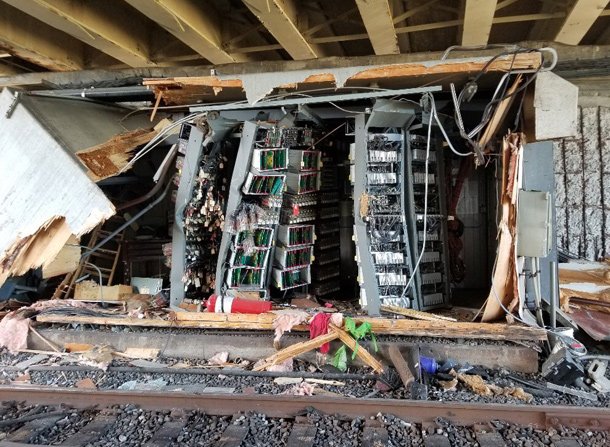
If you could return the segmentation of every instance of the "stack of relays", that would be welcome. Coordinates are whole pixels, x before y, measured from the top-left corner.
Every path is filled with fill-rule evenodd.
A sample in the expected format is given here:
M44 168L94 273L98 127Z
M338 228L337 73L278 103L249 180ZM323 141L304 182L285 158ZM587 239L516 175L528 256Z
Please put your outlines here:
M224 276L225 280L223 285L234 293L243 292L257 293L262 297L268 297L268 288L276 236L285 186L288 163L288 150L283 144L283 129L273 126L263 126L245 122L240 147L232 181L227 213L231 218L223 236L221 259L227 259L228 263ZM217 289L217 294L223 295L225 291ZM219 270L224 270L225 266L219 266Z
M320 186L320 152L312 149L313 137L313 129L306 127L292 127L283 129L284 133L283 145L288 148L288 171L286 175L286 192L283 199L282 210L282 223L279 227L277 237L277 245L275 250L273 274L273 284L278 290L283 291L308 285L311 281L311 264L313 260L313 246L315 235L314 221L317 202L317 192Z
M407 201L409 211L412 246L414 260L421 259L414 278L420 294L420 310L427 310L447 304L449 296L448 264L447 259L448 253L446 219L443 157L436 156L439 152L437 140L431 139L428 151L427 136L406 132L406 159ZM426 157L428 152L427 171L426 175ZM428 199L426 204L426 190Z

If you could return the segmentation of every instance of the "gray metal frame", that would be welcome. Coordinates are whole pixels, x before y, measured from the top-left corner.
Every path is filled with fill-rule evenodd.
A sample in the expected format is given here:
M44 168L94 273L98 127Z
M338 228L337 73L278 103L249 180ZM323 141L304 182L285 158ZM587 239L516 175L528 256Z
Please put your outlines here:
M186 242L184 229L183 214L184 210L191 198L193 188L198 171L203 147L204 135L197 127L192 126L187 145L178 189L176 199L174 222L172 230L172 260L170 276L171 285L170 292L170 305L173 307L177 306L183 301L185 293L184 287L182 279L184 274Z
M379 315L380 311L380 305L379 290L377 286L377 281L368 238L367 225L360 215L360 200L363 193L366 192L367 164L367 130L365 124L365 114L360 114L355 116L355 152L354 156L355 160L354 197L354 215L355 223L354 228L359 265L359 279L361 289L365 290L366 298L366 309L370 315Z
M242 186L250 169L250 165L252 150L255 140L258 126L254 122L246 121L243 125L239 149L236 158L228 196L227 207L225 214L226 218L233 214L242 199ZM225 230L223 232L218 257L216 276L215 293L220 296L223 290L227 262L233 238L233 234ZM273 252L269 254L273 257Z
M309 97L298 97L280 100L263 100L253 104L242 102L237 102L232 104L212 105L197 106L189 108L191 112L202 112L231 110L252 109L259 109L265 107L278 107L294 105L313 104L333 102L398 96L402 95L417 94L428 92L437 92L442 90L442 86L430 86L428 87L423 87L403 89L375 91L371 91L364 93L354 93Z

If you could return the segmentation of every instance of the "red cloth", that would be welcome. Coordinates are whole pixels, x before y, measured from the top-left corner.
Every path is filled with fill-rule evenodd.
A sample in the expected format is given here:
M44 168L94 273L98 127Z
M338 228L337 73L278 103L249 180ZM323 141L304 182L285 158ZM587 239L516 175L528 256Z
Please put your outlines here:
M324 335L328 333L328 328L331 314L323 313L317 313L312 319L309 324L310 332L310 339L313 339L321 335ZM320 348L320 352L324 354L328 353L330 348L330 343L324 343Z

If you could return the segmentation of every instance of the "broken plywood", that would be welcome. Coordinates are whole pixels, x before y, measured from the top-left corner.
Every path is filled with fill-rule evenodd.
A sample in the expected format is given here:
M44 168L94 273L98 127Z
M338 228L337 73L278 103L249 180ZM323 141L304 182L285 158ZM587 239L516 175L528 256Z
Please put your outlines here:
M572 262L559 264L559 274L560 302L562 310L566 312L571 312L573 308L593 310L606 313L610 313L610 264L607 262L585 262L576 261Z
M73 159L24 105L16 101L11 91L5 89L0 95L0 172L0 270L0 285L10 276L25 274L30 268L49 265L72 235L80 236L88 232L98 224L114 214L115 210L112 204L103 193L87 176L77 161Z
M516 247L517 197L520 180L524 135L519 133L511 133L504 138L502 148L502 172L501 197L500 201L502 212L501 220L498 227L498 244L491 288L485 304L482 318L484 322L492 321L502 318L515 307L519 301Z
M79 245L79 240L74 235L70 235L68 241L61 249L57 256L49 264L44 266L42 270L42 274L43 278L51 278L57 276L66 274L75 271L79 266L81 255L81 248Z
M160 122L152 129L146 129L142 128L124 132L111 138L112 139L87 149L76 152L76 155L88 170L88 174L91 179L96 182L119 174L126 168L133 152L137 147L146 144L167 126L171 124L171 120L165 119Z

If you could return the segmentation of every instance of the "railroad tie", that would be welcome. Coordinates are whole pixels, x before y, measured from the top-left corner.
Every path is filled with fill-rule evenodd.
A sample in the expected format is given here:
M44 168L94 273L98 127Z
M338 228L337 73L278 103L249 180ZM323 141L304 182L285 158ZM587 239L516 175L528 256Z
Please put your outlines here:
M367 419L365 423L362 434L362 447L373 447L384 446L388 445L389 441L389 435L387 429L383 426L379 420L375 420Z
M481 447L505 447L506 444L502 437L499 433L495 432L476 432L476 438L480 446Z
M215 445L215 447L239 447L245 439L248 434L249 430L247 426L241 426L232 424L227 427L218 441Z
M56 423L58 421L64 417L63 415L58 415L50 417L44 417L44 414L40 414L40 419L36 419L25 423L22 427L18 429L5 439L6 441L14 443L28 443L32 441L41 433L53 427Z
M295 423L292 427L289 437L287 441L287 447L312 447L317 433L317 428L313 425L302 423Z
M65 447L81 447L102 437L105 433L116 420L116 415L112 412L108 412L102 411L89 423L84 426L77 432L64 441L58 446Z
M448 438L442 435L438 435L434 434L436 435L430 435L424 438L424 446L427 447L451 447L450 442Z
M575 439L570 438L568 439L563 439L559 441L555 442L555 446L558 447L579 447L582 445Z
M143 447L165 447L169 445L180 436L182 430L187 422L187 418L180 420L167 422L163 424L163 425Z

